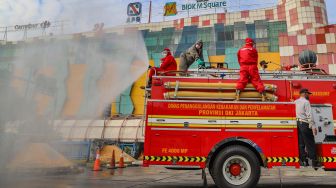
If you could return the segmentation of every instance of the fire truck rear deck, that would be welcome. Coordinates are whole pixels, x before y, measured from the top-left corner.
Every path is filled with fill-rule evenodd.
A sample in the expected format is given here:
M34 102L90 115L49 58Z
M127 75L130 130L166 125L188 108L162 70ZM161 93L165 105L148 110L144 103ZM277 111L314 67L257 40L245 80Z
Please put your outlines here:
M322 165L324 170L336 170L336 140L334 126L336 114L336 76L315 74L299 71L261 72L261 77L267 88L267 102L262 102L260 94L249 84L241 96L241 101L235 101L235 85L239 76L238 71L220 70L197 70L186 73L176 73L176 76L165 76L164 74L153 77L152 88L149 92L150 96L146 101L146 118L144 160L144 166L162 165L174 169L208 169L217 186L222 187L253 187L257 185L260 175L260 167L270 168L281 166L289 166L300 168L298 140L294 100L298 98L300 89L307 88L313 93L310 100L313 108L313 116L319 132L315 137L318 154L318 158Z

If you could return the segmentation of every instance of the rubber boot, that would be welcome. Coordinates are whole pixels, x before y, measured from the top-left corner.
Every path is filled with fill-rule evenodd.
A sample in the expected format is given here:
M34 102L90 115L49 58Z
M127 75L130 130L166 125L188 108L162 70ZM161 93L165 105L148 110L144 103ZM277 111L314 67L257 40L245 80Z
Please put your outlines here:
M300 162L300 166L307 167L309 166L309 162L308 159L300 159L299 164Z
M321 163L317 160L312 160L312 167L316 170L317 170L321 167Z
M266 92L265 91L261 93L261 98L262 102L265 102L267 100L266 96Z
M236 101L240 101L240 93L241 91L240 90L236 90L235 102Z

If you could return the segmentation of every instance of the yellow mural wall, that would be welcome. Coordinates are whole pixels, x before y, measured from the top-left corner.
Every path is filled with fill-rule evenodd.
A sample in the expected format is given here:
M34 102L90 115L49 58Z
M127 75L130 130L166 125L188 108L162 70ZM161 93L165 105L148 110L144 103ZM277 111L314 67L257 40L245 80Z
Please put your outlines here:
M267 62L273 62L268 64L268 69L266 69L271 71L273 70L277 70L281 69L280 62L280 53L260 53L258 54L259 56L259 61L265 60Z

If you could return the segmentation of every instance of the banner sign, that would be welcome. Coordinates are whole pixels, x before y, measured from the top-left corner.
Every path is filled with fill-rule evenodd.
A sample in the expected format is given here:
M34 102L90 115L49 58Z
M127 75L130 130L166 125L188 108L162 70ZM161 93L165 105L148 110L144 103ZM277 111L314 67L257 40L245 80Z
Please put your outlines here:
M50 27L51 23L49 21L45 21L41 23L32 24L22 25L15 25L14 28L16 30L26 30L41 29L39 28L45 29Z
M184 4L182 6L182 11L191 10L205 9L220 8L225 8L227 6L227 2L225 1L214 1L214 2L207 0L198 0L194 3Z
M139 2L134 2L136 3L132 3L128 4L127 9L127 13L128 17L126 22L129 23L136 23L134 22L140 23L141 21L142 8L142 4Z
M164 16L173 16L177 15L177 7L176 2L167 2L164 7Z

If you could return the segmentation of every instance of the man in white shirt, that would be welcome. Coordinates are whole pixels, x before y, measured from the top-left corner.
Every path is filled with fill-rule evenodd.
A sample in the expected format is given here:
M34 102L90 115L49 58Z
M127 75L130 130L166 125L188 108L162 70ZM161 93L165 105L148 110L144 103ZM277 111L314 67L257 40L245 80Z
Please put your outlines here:
M315 144L314 135L315 135L317 134L317 130L313 119L312 114L311 106L309 100L309 95L312 94L308 89L301 89L300 92L300 98L295 101L296 107L297 126L298 130L299 148L300 158L301 162L304 166L308 166L308 164L307 155L312 161L312 166L315 168L319 167L319 163L317 160Z

